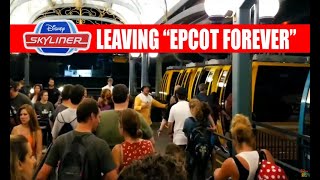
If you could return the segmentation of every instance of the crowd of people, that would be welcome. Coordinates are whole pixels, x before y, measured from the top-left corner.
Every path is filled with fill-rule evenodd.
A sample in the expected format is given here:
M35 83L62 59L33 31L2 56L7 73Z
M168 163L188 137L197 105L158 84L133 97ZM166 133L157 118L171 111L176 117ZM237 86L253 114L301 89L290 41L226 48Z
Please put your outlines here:
M10 126L11 130L10 141L10 158L11 180L26 179L104 179L145 180L149 179L180 180L229 179L254 179L258 177L268 176L268 174L259 174L261 159L260 153L255 148L255 140L250 120L245 116L239 114L229 119L230 127L226 127L231 134L236 156L226 159L221 166L217 169L215 153L219 148L227 152L228 145L221 143L214 133L217 133L217 121L223 113L230 113L230 109L222 113L217 104L215 94L207 96L205 83L199 86L200 94L187 102L187 90L177 85L167 104L160 103L150 95L150 85L144 85L141 89L141 93L134 98L130 96L127 86L123 84L112 85L114 80L110 77L106 86L101 89L101 95L97 100L87 97L86 88L81 85L66 84L61 92L54 87L54 79L49 80L48 87L44 91L40 84L34 85L34 93L27 95L20 91L21 87L18 82L10 81ZM153 106L163 109L163 119L158 131L158 136L165 136L164 129L168 128L169 133L167 135L171 142L166 146L164 154L159 153L155 147L156 142L153 136L151 110ZM267 150L263 150L267 162L275 164L272 156ZM273 174L277 176L282 178L283 174ZM39 171L35 172L36 167Z

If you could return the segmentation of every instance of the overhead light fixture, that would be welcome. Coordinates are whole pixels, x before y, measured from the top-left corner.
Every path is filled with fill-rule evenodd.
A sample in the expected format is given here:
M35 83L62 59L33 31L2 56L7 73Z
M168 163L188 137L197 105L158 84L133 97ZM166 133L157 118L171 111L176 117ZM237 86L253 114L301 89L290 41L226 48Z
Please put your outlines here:
M149 53L150 58L156 58L158 55L158 53Z
M205 0L204 3L204 7L205 11L209 17L225 17L226 13L227 14L229 10L230 11L234 12L235 10L235 5L236 3L231 0Z
M137 58L142 54L140 53L130 53L130 56L133 58Z
M280 6L279 0L259 0L259 18L274 18L274 16L278 13Z

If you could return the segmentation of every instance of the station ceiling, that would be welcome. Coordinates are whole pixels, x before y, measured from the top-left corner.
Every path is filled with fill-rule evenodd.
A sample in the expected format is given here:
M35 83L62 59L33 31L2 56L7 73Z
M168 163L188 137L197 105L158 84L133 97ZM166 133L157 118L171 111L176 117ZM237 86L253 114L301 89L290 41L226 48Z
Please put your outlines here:
M35 19L44 12L51 9L67 7L75 6L96 8L107 11L116 15L121 18L124 23L129 24L154 24L158 21L179 2L188 0L10 0L10 24L21 24L34 23Z

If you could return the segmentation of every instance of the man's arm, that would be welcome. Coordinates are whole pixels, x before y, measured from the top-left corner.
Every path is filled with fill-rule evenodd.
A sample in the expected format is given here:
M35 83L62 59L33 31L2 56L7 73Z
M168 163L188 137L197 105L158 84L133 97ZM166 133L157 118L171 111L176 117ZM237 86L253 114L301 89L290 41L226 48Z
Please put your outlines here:
M167 105L165 104L163 104L154 99L152 101L152 106L154 106L160 108L166 108Z
M58 136L60 129L61 131L62 125L60 122L61 120L61 122L63 121L59 118L62 117L61 111L60 113L58 113L55 120L52 128L52 132L51 132L53 140L55 140Z
M99 152L100 154L99 160L102 173L104 174L103 177L104 180L115 180L118 178L117 167L113 159L113 157L110 149L108 144L104 141L102 140L98 150L98 154Z
M45 162L39 172L36 178L36 180L47 180L48 178L48 177L52 171L57 165L60 158L59 150L64 150L65 147L61 146L60 145L61 141L58 139L52 146L48 153L49 153L45 161Z
M142 109L142 103L141 105L142 102L140 98L138 97L136 97L134 103L134 110L139 111Z
M172 135L174 131L173 128L173 122L175 121L174 118L174 105L170 110L169 114L168 123L169 129L168 127L169 131L169 135Z

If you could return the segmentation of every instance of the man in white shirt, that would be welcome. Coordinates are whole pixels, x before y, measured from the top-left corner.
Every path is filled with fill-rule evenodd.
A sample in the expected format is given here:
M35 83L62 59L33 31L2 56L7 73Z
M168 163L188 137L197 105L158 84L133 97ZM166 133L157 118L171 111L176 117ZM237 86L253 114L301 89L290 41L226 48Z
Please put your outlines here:
M178 101L175 105L174 104L170 110L169 115L169 119L168 117L170 135L174 134L173 135L173 143L179 146L184 149L185 149L188 140L183 131L184 123L187 118L192 116L190 110L189 104L187 100L186 102L187 96L187 92L185 88L181 87L180 88L176 90L176 95L178 99Z
M85 89L82 85L76 85L72 87L70 94L70 99L71 103L68 108L64 110L57 114L52 130L52 136L54 141L60 134L61 136L60 132L65 124L68 123L72 126L73 129L75 129L78 124L77 119L76 111L78 106L84 97L84 93Z
M112 78L108 78L107 85L101 88L103 89L101 90L105 89L109 89L111 92L112 94L113 88L112 83L113 85L113 79Z

